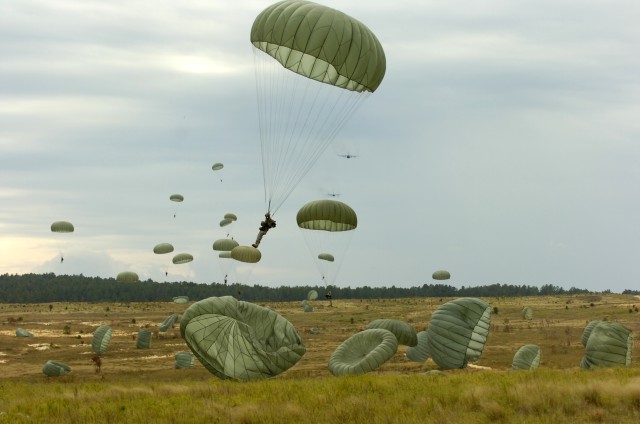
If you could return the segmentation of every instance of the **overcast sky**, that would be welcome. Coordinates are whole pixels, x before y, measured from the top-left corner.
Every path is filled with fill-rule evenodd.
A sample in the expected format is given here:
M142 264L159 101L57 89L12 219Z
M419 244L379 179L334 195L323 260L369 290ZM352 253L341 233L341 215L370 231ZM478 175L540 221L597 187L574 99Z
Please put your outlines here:
M261 263L237 268L237 279L272 286L320 283L320 274L295 220L296 211L308 201L325 198L332 192L356 211L359 221L335 283L340 286L410 286L434 283L430 275L437 269L450 270L454 287L502 283L621 290L640 288L637 265L640 259L640 3L636 0L540 0L432 1L327 0L322 4L339 9L366 24L378 37L386 53L387 72L378 90L371 94L277 213L278 226L263 239ZM49 272L109 277L127 269L157 281L221 282L223 271L211 243L227 234L218 224L227 211L239 216L231 232L241 244L252 244L265 211L253 58L249 34L254 19L272 1L0 0L0 273ZM194 262L174 266L169 255L154 255L153 245L171 241L179 252L193 253ZM73 234L52 234L51 222L68 219L76 226ZM182 204L168 201L173 192L185 195ZM220 172L210 170L215 161L226 165ZM359 155L351 160L338 156L347 153Z

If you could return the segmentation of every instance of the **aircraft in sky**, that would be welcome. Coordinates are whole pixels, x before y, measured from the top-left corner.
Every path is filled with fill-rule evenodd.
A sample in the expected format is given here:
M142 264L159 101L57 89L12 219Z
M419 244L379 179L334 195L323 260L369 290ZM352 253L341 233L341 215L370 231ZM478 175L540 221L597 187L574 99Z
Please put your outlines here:
M359 156L352 154L348 153L346 154L338 154L338 156L348 159L355 158Z

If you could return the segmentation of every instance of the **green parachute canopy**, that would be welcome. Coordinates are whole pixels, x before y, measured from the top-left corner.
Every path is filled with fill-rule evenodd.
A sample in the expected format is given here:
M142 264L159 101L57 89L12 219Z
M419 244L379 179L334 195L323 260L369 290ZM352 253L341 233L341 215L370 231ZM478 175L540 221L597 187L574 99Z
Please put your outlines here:
M406 355L408 359L414 362L425 362L430 356L429 349L427 331L421 331L416 334L417 341L417 345L407 348Z
M124 282L128 283L133 282L137 282L139 281L139 277L137 273L130 271L125 271L118 273L116 279L119 282Z
M32 333L22 328L17 328L16 331L16 336L18 337L22 337L29 338L34 336Z
M52 232L61 233L69 233L74 232L74 227L72 223L65 221L56 221L51 224L51 230Z
M189 301L189 297L187 296L175 296L177 297L173 297L173 302L179 304L184 304L188 302Z
M533 318L533 309L529 307L523 307L522 312L522 318L528 320L532 320Z
M314 311L314 310L313 306L309 304L305 304L303 307L304 312L305 312L309 313Z
M256 82L265 196L268 212L274 214L326 149L367 95L377 89L385 74L386 61L383 49L375 35L364 24L341 12L312 2L290 0L276 3L262 11L256 18L251 29L250 40L253 45L256 71Z
M173 264L184 264L193 261L193 257L191 254L187 253L180 253L175 255L172 259Z
M61 362L53 360L48 360L43 367L42 372L49 377L54 376L62 376L67 374L71 372L71 368L67 365Z
M172 201L177 202L181 202L185 199L184 198L182 195L178 194L173 194L168 198Z
M150 348L152 336L152 332L148 330L143 328L138 331L138 332L136 340L136 348L141 349L146 349Z
M219 239L213 242L212 249L216 251L229 251L229 252L239 245L240 244L236 241L232 239L226 238L222 238L224 239Z
M174 313L162 322L159 327L159 331L161 332L165 332L171 328L172 328L178 319L179 315L176 313Z
M587 369L597 367L615 367L620 366L629 367L631 364L632 354L633 338L634 334L631 330L622 324L613 322L603 321L594 326L588 338L585 349L585 355L581 362L581 367Z
M212 170L215 171L217 171L223 169L224 165L221 163L214 163L212 166Z
M449 272L445 270L438 270L434 272L433 271L432 278L435 280L447 280L451 277Z
M112 337L112 328L106 325L102 325L97 328L94 332L92 340L92 351L98 355L103 355L107 352L110 341Z
M585 328L582 335L581 340L583 346L586 347L589 337L594 327L600 323L601 321L597 320L593 320L588 323Z
M260 261L261 257L261 252L256 248L249 246L240 245L236 247L231 250L231 257L236 260L240 262L249 263L256 263Z
M334 232L354 230L357 226L357 217L355 211L345 203L334 200L324 199L309 202L302 207L297 213L296 220L299 228L304 229Z
M306 300L315 300L318 298L318 294L317 290L313 290L313 289L309 291L306 296Z
M183 351L179 352L175 355L175 368L177 369L192 368L195 363L195 357L192 353Z
M469 362L474 362L480 357L488 336L491 317L491 307L482 300L475 298L459 298L441 305L433 314L427 332L430 353L432 358L440 368L446 369L465 368Z
M251 42L255 47L271 56L287 69L311 79L354 91L375 91L383 79L386 68L386 61L383 49L375 35L362 23L339 11L312 2L291 0L278 2L261 12L255 20L251 32Z
M230 296L208 298L193 304L185 311L182 317L180 327L181 334L191 350L203 365L212 373L222 379L232 379L246 381L267 378L280 374L297 363L304 354L306 350L300 337L291 323L273 310L247 302L239 301Z
M363 374L374 370L390 359L397 352L398 342L395 336L390 331L379 328L377 329L366 329L353 335L341 344L332 354L328 364L329 370L334 376Z
M168 243L160 243L153 247L153 249L154 253L159 254L164 254L169 253L174 251L174 248L172 244Z
M233 220L225 218L226 219L222 219L219 223L220 228L221 227L225 227L233 223Z
M413 327L405 321L394 319L377 319L369 323L366 328L368 329L383 328L393 333L397 340L398 344L409 346L417 346L417 336Z
M523 346L518 350L514 356L512 366L512 370L534 370L538 368L540 363L541 357L541 352L539 346L533 344L529 344Z
M235 214L231 213L226 213L223 218L226 219L233 221L235 221L237 220L237 216Z
M233 259L231 255L231 251L221 251L218 256L223 259Z
M334 262L335 260L334 256L328 253L322 253L318 254L318 259L330 262Z

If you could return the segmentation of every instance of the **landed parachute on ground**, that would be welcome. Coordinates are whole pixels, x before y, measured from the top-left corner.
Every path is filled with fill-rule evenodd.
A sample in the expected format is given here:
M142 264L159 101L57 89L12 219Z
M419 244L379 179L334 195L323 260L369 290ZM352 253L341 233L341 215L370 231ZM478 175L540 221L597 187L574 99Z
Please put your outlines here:
M177 297L173 297L173 302L179 304L184 304L188 302L189 301L189 297L187 296L175 296Z
M318 294L317 290L313 290L313 289L309 291L306 296L306 300L311 301L311 300L315 300L318 298Z
M177 369L192 368L195 364L195 357L191 352L178 352L175 356L175 368Z
M230 296L208 298L193 304L183 314L180 326L181 334L189 347L203 365L212 373L222 379L232 379L245 381L261 379L275 376L285 371L297 363L306 351L303 342L291 323L273 310L247 302L239 301Z
M271 5L257 16L252 26L250 38L254 51L265 196L268 213L275 213L328 146L365 97L364 93L376 91L384 76L387 63L382 47L374 34L362 23L337 10L308 1L286 0Z
M608 367L615 367L620 366L629 367L631 364L633 340L633 332L628 328L622 324L613 322L602 321L593 327L587 341L585 349L585 355L581 362L581 368Z
M427 331L421 331L416 334L417 341L417 345L407 348L406 355L408 359L414 362L425 362L430 356L429 349Z
M433 271L432 278L435 280L447 280L451 277L449 272L445 270L438 270L434 272Z
M174 251L174 248L172 244L168 243L160 243L155 246L154 247L153 251L157 254L164 254L169 253Z
M313 306L309 304L305 304L303 307L304 312L313 312L314 310Z
M179 315L176 313L174 313L166 319L160 324L159 329L160 332L165 332L171 328L172 328L178 319Z
M465 368L469 362L474 362L480 357L488 336L491 317L491 307L482 300L475 298L459 298L441 305L433 314L427 332L430 353L432 358L440 368L446 369Z
M139 277L137 273L129 271L124 271L117 274L116 281L121 282L131 283L132 282L139 282Z
M328 368L331 373L336 376L347 375L354 375L363 374L374 370L389 360L397 352L398 342L395 336L388 330L379 328L375 329L367 329L355 334L345 341L334 351L329 360Z
M175 255L172 259L173 264L183 264L191 262L194 259L192 255L188 253L180 253Z
M141 349L146 349L150 348L152 336L152 332L148 330L143 328L138 331L138 333L136 339L136 348Z
M539 346L532 344L528 344L523 346L518 350L514 356L512 364L512 370L534 370L538 368L540 363L541 357L541 351Z
M27 338L35 336L30 332L22 328L17 328L16 331L16 336L19 337L23 337Z
M416 333L413 327L405 321L394 319L377 319L369 323L366 328L368 329L381 328L385 329L393 333L400 345L413 346L417 346L418 342Z
M528 307L523 307L521 314L522 314L522 318L528 320L532 320L533 318L533 312L532 308Z
M584 330L581 338L581 342L584 347L586 347L589 337L594 327L600 323L602 321L596 320L591 320L586 326Z
M67 374L71 372L71 368L67 365L61 362L53 360L48 360L43 367L42 371L46 375L50 377L55 376L62 376Z
M110 341L112 337L112 328L106 325L102 325L97 328L94 333L92 340L92 350L95 354L99 355L103 355L107 352Z

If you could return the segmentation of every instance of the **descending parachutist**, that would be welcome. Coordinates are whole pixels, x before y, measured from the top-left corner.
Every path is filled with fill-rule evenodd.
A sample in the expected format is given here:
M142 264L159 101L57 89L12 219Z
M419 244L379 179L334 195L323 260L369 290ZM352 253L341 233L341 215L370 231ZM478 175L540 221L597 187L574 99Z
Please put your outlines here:
M224 285L227 285L227 274L225 274L224 281Z
M270 212L265 213L265 220L260 222L262 223L259 228L259 232L255 243L251 245L255 248L258 248L262 238L270 229L276 227L276 221L271 218Z
M64 259L65 258L61 257L60 262L63 263Z

